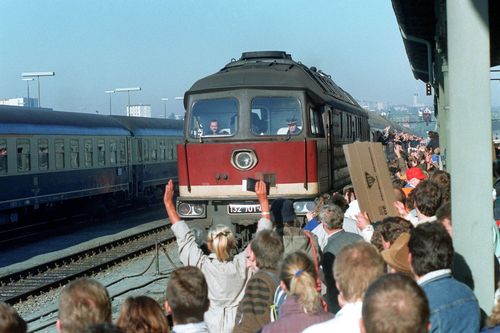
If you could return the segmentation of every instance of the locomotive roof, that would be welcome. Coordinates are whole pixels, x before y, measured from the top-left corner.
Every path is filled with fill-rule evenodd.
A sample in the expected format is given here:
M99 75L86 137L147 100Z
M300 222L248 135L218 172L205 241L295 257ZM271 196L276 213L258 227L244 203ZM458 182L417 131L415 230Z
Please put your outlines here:
M111 116L116 120L125 127L135 136L183 136L183 121L181 120L138 117L115 116Z
M39 134L68 135L131 135L121 124L111 117L107 116L72 112L53 111L48 109L7 106L1 105L0 108L0 134L24 134L35 135Z
M191 94L196 93L246 88L306 90L313 99L325 101L334 104L339 102L345 105L350 105L352 110L362 110L354 98L334 83L330 76L314 67L309 68L299 62L294 61L289 53L278 51L266 51L264 52L244 52L239 60L233 60L218 72L197 81L186 93L186 97ZM184 98L185 104L188 98Z

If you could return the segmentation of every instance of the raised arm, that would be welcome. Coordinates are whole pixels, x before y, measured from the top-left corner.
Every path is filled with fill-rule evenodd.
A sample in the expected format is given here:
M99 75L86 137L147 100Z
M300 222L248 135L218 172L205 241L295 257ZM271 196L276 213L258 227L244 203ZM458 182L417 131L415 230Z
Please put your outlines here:
M169 180L165 188L164 199L164 204L170 221L172 225L176 223L181 220L179 216L176 211L175 205L173 200L174 194L174 185L172 180Z
M262 218L263 217L270 219L270 213L269 202L267 197L267 193L266 184L263 180L259 180L256 184L255 187L255 191L260 205Z

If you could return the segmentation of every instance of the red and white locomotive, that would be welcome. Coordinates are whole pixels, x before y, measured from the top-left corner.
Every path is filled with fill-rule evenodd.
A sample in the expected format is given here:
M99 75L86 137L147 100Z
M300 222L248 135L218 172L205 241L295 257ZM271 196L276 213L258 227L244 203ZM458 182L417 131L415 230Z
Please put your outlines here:
M177 145L179 186L180 195L177 200L177 209L182 218L189 219L202 219L209 222L245 224L254 223L259 216L259 209L255 194L247 189L247 179L264 179L269 185L269 199L281 197L293 199L297 215L305 214L314 204L314 200L319 194L340 189L351 181L341 145L358 140L363 141L369 140L370 134L367 114L349 94L335 84L328 75L313 67L309 68L293 60L289 54L279 51L243 53L239 60L233 60L218 72L199 80L185 93L184 100L186 115L184 127L184 143Z

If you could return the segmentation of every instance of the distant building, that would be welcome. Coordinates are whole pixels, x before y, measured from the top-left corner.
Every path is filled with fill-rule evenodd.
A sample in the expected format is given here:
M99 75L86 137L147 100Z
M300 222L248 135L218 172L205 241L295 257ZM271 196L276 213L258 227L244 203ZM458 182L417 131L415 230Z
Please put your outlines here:
M16 98L0 99L0 105L20 106L23 107L37 107L38 103L38 99L34 98L27 98L23 97L21 98Z
M147 117L151 118L151 105L129 105L131 106L127 106L127 116L136 117Z

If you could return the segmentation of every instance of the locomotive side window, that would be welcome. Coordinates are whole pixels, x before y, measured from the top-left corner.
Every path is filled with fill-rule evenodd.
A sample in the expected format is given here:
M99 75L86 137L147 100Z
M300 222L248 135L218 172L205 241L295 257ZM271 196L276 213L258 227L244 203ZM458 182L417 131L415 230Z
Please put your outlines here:
M39 170L48 170L49 168L49 158L48 160L49 153L48 146L49 148L48 139L39 139L38 142L38 166Z
M92 140L90 139L85 139L84 142L84 163L85 167L92 167L93 153L93 149Z
M332 133L333 137L337 139L342 137L342 117L341 113L337 111L333 111L332 114L332 125L331 123L332 129Z
M18 139L16 143L17 143L17 168L18 172L26 172L31 170L30 157L31 157L30 150L30 141L27 139Z
M324 137L324 131L322 123L321 113L316 109L315 109L311 107L309 109L309 113L311 129L311 133L313 136L320 137Z
M70 162L71 168L79 168L80 163L79 148L79 140L75 139L71 139L70 142Z
M267 97L257 97L252 100L251 107L251 132L256 135L261 135L265 134L270 135L296 135L301 133L303 127L300 101L294 97L284 97L271 96Z
M117 143L116 139L110 139L109 143L110 147L109 152L110 150L109 156L110 154L110 164L115 165L117 162Z
M118 148L119 164L125 164L126 162L126 151L125 140L120 138Z
M97 142L97 158L98 166L105 166L106 157L105 146L105 140L103 139L98 139Z
M7 156L8 158L7 142L6 140L0 140L0 174L6 174L8 171L8 166L7 161L8 163Z
M62 139L56 139L55 141L54 139L55 155L55 165L56 169L64 169L65 167L65 163L64 144L64 140Z
M191 138L224 136L232 136L237 132L238 118L238 113L239 105L236 98L222 98L218 99L200 100L194 102L190 116L189 123L189 134Z

